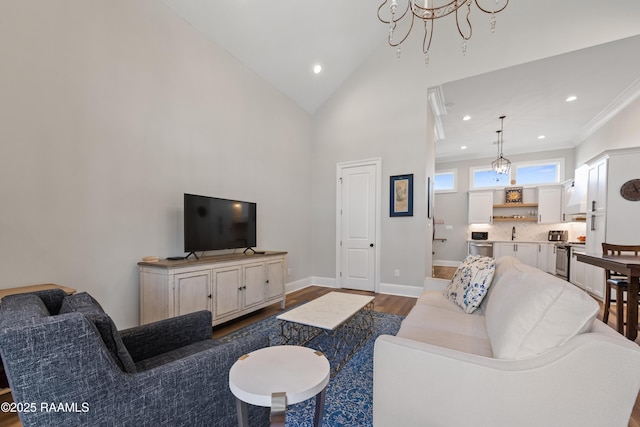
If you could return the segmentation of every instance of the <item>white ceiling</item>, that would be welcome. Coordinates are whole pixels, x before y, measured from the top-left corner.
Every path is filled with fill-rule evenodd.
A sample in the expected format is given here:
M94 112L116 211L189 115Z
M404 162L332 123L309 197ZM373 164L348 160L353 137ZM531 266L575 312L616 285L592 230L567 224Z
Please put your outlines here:
M440 116L445 138L436 143L436 158L439 162L467 158L492 156L495 151L495 132L499 127L499 115L505 115L504 154L508 158L510 154L573 147L594 129L607 113L615 112L615 106L640 94L640 35L632 38L520 65L441 85L439 89L443 102L449 105L446 114ZM315 112L371 54L386 43L387 27L378 21L376 14L380 1L362 0L323 0L310 7L308 2L299 0L280 0L273 2L246 0L209 1L201 0L160 0L180 16L311 114ZM563 101L570 93L579 96L578 100L570 104ZM324 70L317 76L311 70L315 63L321 64ZM472 120L464 122L460 118L468 113ZM547 135L545 140L537 140L539 134Z
M440 161L479 157L497 156L496 132L500 127L499 117L505 114L504 127L504 155L551 150L574 147L581 142L621 108L640 95L640 56L631 52L640 52L640 35L629 38L488 73L444 84L439 87L447 112L441 118L445 138L436 143L436 158ZM578 96L577 100L568 103L564 100L571 95ZM472 116L470 120L462 121L464 115ZM544 139L537 138L544 134Z
M308 1L300 0L257 1L249 0L205 1L201 0L161 0L185 20L293 100L312 115L375 49L386 43L386 27L377 20L377 3L370 0L323 0L310 6ZM312 70L315 63L322 64L323 72L316 76Z

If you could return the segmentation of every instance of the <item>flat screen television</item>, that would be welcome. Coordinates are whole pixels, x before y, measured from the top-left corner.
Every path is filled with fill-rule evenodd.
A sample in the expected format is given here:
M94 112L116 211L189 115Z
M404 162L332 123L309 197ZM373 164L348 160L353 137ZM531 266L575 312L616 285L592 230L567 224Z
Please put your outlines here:
M197 251L201 251L244 248L246 250L256 246L256 203L203 196L188 194L184 194L184 250L191 255Z

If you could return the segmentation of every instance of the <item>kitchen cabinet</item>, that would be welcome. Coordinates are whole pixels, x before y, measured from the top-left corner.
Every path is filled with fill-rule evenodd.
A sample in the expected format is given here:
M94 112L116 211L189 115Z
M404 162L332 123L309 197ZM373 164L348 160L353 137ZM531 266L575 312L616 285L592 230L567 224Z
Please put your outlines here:
M593 211L587 213L586 240L585 248L587 253L594 254L602 254L602 243L606 241L607 213L603 211ZM605 279L605 274L604 269L595 266L582 263L585 267L585 273L584 286L586 290L601 299L604 297Z
M285 298L285 282L286 252L267 252L263 254L233 254L205 257L195 260L185 260L175 261L163 260L155 263L145 262L138 263L140 278L140 323L144 324L200 310L208 310L213 313L213 325L219 324L280 301L283 309Z
M588 212L601 212L606 210L607 202L607 177L608 159L604 158L590 165L588 171L588 177L587 196L588 200L587 207Z
M573 284L583 289L586 289L586 283L587 267L591 267L584 263L577 260L576 254L580 253L585 254L584 250L577 250L572 247L571 252L569 275L569 281Z
M556 245L551 243L538 243L537 264L537 268L548 273L555 274L556 262Z
M551 224L560 223L562 220L562 188L559 186L547 186L543 187L538 187L538 224Z
M494 194L493 190L490 191L473 191L468 193L468 199L469 203L468 208L468 224L491 224L493 213Z
M522 262L533 267L537 267L538 263L538 243L518 243L496 242L494 245L494 258L498 258L504 256L512 256L518 259Z

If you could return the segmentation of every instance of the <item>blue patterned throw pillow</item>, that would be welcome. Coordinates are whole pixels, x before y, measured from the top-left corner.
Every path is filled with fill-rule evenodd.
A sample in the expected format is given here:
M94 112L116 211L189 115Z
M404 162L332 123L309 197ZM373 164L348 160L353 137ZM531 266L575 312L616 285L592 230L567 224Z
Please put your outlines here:
M478 255L472 255L467 257L457 269L450 283L444 292L446 297L454 302L462 308L467 313L471 313L479 307L491 284L495 270L495 260L489 257L485 257Z

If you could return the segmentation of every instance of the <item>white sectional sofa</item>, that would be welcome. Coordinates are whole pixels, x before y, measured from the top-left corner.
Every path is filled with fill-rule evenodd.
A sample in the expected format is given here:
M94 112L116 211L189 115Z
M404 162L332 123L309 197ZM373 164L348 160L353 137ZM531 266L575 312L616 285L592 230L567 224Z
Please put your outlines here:
M599 307L591 297L569 283L522 263L511 257L497 259L493 280L479 308L469 315L442 293L450 281L433 278L425 285L426 289L404 321L396 336L383 335L376 340L374 356L374 427L446 426L519 426L581 426L628 426L629 418L640 387L640 347L595 318Z

